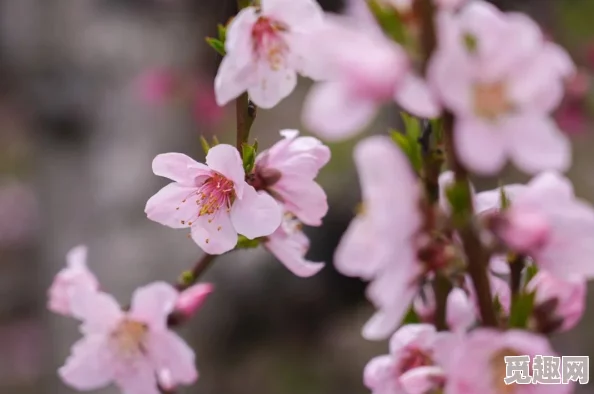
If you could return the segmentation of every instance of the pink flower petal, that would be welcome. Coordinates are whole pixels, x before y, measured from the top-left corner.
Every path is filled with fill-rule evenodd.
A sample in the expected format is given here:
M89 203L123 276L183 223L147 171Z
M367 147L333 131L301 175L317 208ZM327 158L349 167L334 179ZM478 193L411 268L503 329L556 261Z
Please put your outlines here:
M156 333L151 333L147 347L150 360L155 370L165 370L169 371L169 377L174 385L180 384L187 385L191 384L198 379L198 372L195 365L195 355L193 350L176 334L169 330Z
M282 68L278 70L272 69L268 63L260 62L258 70L258 79L257 83L252 85L247 89L251 100L259 107L266 109L273 108L282 100L291 94L297 85L297 73L292 69L286 68Z
M321 25L323 21L323 11L319 4L314 0L262 0L261 4L262 10L262 14L282 22L290 27L291 31L299 31L303 29Z
M461 161L470 169L480 175L487 175L494 174L502 168L506 161L505 140L501 132L495 128L482 122L469 118L463 118L456 121L454 137L455 145Z
M364 384L375 393L398 393L397 389L400 389L396 376L396 366L393 357L389 355L385 355L376 357L369 361L364 370Z
M394 97L397 103L401 105L405 110L417 116L428 118L434 118L438 116L440 112L440 108L439 105L434 98L432 92L423 80L412 73L408 73L403 79L397 89Z
M315 275L323 268L325 264L320 262L312 262L303 258L309 248L309 241L303 232L299 231L292 234L286 233L280 226L276 232L269 236L265 246L269 251L277 257L284 266L297 276L302 277L309 277Z
M239 56L226 55L223 59L219 67L215 80L215 96L216 102L220 107L225 105L239 96L249 88L255 81L255 76L256 64L245 65L242 69L238 64L240 61L236 58Z
M446 376L443 369L437 366L422 366L410 370L401 375L399 381L403 388L407 394L424 394L429 392L432 390L439 388L439 381L445 381Z
M209 168L219 173L234 183L234 189L237 196L240 200L242 198L245 181L245 172L243 166L243 162L239 153L235 147L227 144L220 144L210 148L206 157L206 163Z
M113 380L113 372L107 339L103 336L90 336L80 340L73 345L71 354L63 367L58 370L58 374L63 381L74 389L82 391L94 390L105 387Z
M197 177L209 175L210 171L207 166L192 159L186 155L179 153L166 153L157 155L153 161L152 166L154 174L160 176L168 178L185 186L195 186Z
M98 333L103 333L111 330L120 320L123 316L120 306L113 296L102 292L98 292L82 287L78 287L73 290L70 299L72 314L75 318L83 321L82 331L87 334Z
M571 146L566 136L560 132L552 120L540 115L526 114L509 119L505 126L505 132L509 141L510 154L514 163L522 170L528 173L535 173L546 170L566 171L571 163Z
M269 194L262 192L257 192L251 185L246 185L242 199L236 200L231 209L231 220L236 231L250 239L270 235L280 226L282 219L282 211L279 205Z
M149 199L145 207L145 212L149 219L172 228L185 228L189 227L188 223L196 214L196 206L189 197L195 195L196 187L184 186L174 182L167 185Z
M121 373L116 376L116 384L124 394L160 394L157 384L157 378L154 370L147 359L135 359L133 365L126 365L126 369L124 373ZM128 370L129 367L132 370Z
M436 330L434 326L430 324L410 324L401 327L391 338L389 344L390 350L390 354L397 356L407 347L416 347L423 348L430 347L436 332Z
M173 286L165 282L154 282L154 283L138 288L134 293L132 297L131 309L128 315L131 319L145 323L150 326L150 330L164 330L167 326L167 317L174 309L179 293Z
M299 218L304 224L312 226L320 226L322 223L322 218L328 213L328 206L327 197L325 192L320 185L314 182L290 182L290 180L282 180L272 188L281 197L287 211L289 211Z
M328 140L339 140L351 137L369 125L378 109L378 104L372 101L354 97L347 91L346 87L336 82L321 82L312 87L304 102L303 121L306 127Z
M200 216L193 224L191 231L192 238L200 247L205 252L209 254L221 254L231 250L237 245L237 233L231 221L229 213L221 209L210 223L207 216Z

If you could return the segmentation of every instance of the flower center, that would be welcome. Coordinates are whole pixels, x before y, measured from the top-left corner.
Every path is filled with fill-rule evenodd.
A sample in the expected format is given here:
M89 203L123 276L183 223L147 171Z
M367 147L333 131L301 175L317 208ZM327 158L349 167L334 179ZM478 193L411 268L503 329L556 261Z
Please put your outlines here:
M112 337L119 352L125 356L134 356L143 352L143 343L148 332L148 326L145 324L134 320L124 319L112 333Z
M230 209L234 195L234 183L230 180L218 173L214 172L211 178L210 178L198 189L196 203L200 208L198 216L208 215L212 215L222 208Z
M473 92L474 110L477 115L486 119L493 120L499 116L511 110L512 106L507 97L506 87L503 82L498 82L494 83L479 83L474 85Z
M505 394L513 394L517 387L515 383L507 385L504 380L507 377L506 370L505 356L517 356L521 355L514 350L510 348L503 348L497 352L491 357L490 364L492 375L493 380L493 384L496 389L498 393Z
M287 53L289 49L287 44L283 39L280 33L287 31L287 27L283 24L265 17L260 17L254 25L252 29L252 37L254 44L254 51L258 57L263 57L269 64L272 70L278 70L284 67Z
M400 374L402 374L410 370L423 366L429 366L433 365L433 361L429 355L420 349L416 348L410 348L404 350L405 354L399 366Z

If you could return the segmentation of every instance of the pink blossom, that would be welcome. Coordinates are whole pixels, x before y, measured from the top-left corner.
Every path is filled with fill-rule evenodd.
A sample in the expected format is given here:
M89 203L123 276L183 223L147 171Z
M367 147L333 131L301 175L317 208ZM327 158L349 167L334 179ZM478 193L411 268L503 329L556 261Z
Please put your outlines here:
M422 268L417 259L413 236L420 227L422 218L417 206L421 190L406 158L389 137L375 136L359 142L354 151L354 156L359 174L363 200L363 211L355 217L344 235L335 253L335 264L338 271L345 275L372 281L367 290L367 296L379 310L366 325L363 330L363 335L370 339L387 338L399 324L418 289L417 281L422 272Z
M145 211L149 219L173 228L191 228L192 239L208 254L219 254L229 251L236 246L238 233L250 239L270 235L280 226L282 216L281 207L266 193L257 191L245 182L245 173L240 155L232 145L220 144L211 148L206 157L206 165L195 161L182 153L170 153L158 155L153 162L153 173L174 180L147 201Z
M579 134L585 131L588 120L588 116L584 107L583 103L579 102L576 103L569 101L562 104L555 114L555 118L559 125L565 133L570 135L575 134Z
M281 130L281 134L284 138L269 149L260 153L256 159L255 176L256 188L266 190L282 204L286 210L298 217L305 224L312 226L318 226L322 224L322 219L328 211L328 206L326 194L319 184L314 181L322 167L328 163L331 153L329 148L314 137L299 137L298 130Z
M114 298L106 293L90 291L86 289L78 288L71 298L73 316L82 321L81 331L84 337L75 344L64 366L59 369L59 375L65 383L76 390L87 391L102 388L113 382L126 394L158 394L157 381L167 381L171 386L192 384L198 377L193 350L176 334L167 328L167 317L174 309L178 293L172 286L163 282L156 282L136 290L133 296L130 310L126 312L122 310Z
M48 302L48 309L55 313L68 316L72 314L70 296L75 288L80 287L95 291L99 289L99 283L96 277L88 268L86 264L87 256L87 250L86 246L80 245L70 250L66 257L67 267L63 269L56 275L48 292L49 301Z
M557 356L545 338L531 333L518 330L511 330L504 332L483 328L478 328L469 333L467 337L450 337L453 343L441 345L442 349L450 351L442 351L436 354L436 358L440 365L444 367L446 372L446 382L444 394L500 394L505 393L524 394L563 394L572 392L572 386L567 384L532 384L520 385L513 383L507 386L504 381L506 377L506 366L504 357L527 355L533 359L535 355L548 356Z
M217 105L214 93L212 86L207 86L198 82L194 92L192 112L196 121L201 124L205 124L209 126L213 125L219 122L223 119L224 113L223 109Z
M152 104L160 104L169 99L175 92L177 85L177 81L175 76L171 71L157 69L155 70L151 70L141 75L137 82L143 99Z
M315 59L308 55L308 48L304 43L304 37L323 23L323 11L315 0L261 0L261 8L249 7L242 10L231 22L228 27L225 45L227 53L222 62L215 80L215 90L217 102L221 107L247 90L252 101L258 106L264 108L272 108L293 91L297 83L297 73L314 78L318 77Z
M443 370L434 364L434 351L440 342L440 336L445 334L438 334L433 326L428 324L412 324L401 327L390 339L390 354L376 357L367 364L364 371L364 384L375 394L422 394L434 389L440 388L444 382Z
M537 176L527 184L525 191L516 196L504 214L504 221L496 231L503 240L517 252L531 257L539 267L561 278L574 274L583 275L587 278L594 276L594 265L592 265L590 256L594 253L594 243L592 239L594 232L594 210L590 205L575 197L572 185L566 178L556 173L548 172ZM526 230L526 234L520 233Z
M379 0L379 3L389 6L393 7L397 10L402 14L412 13L415 0ZM434 0L435 5L444 10L452 10L457 8L461 6L466 0ZM360 0L352 0L355 1L362 1Z
M395 101L408 111L416 115L427 117L436 117L440 111L424 81L413 73L412 66L403 49L397 44L382 34L376 26L370 26L347 17L328 18L324 27L316 34L311 46L317 51L314 56L332 72L325 82L318 83L311 90L304 103L303 122L308 128L329 140L339 140L352 136L367 126L382 105Z
M198 283L182 291L177 300L175 306L175 311L179 312L186 318L193 316L197 310L201 308L207 298L214 290L214 285L207 283Z
M428 73L431 82L445 106L456 114L455 143L461 161L476 173L484 175L494 174L502 168L508 157L522 170L529 173L534 173L544 170L567 170L571 161L569 140L559 130L548 114L560 103L563 95L564 79L574 73L574 66L566 52L558 46L545 40L538 26L526 16L516 13L502 13L488 3L478 0L470 2L456 14L443 14L438 21L440 44L431 62Z
M290 213L286 213L280 227L272 234L268 236L264 244L265 248L278 258L282 264L294 274L300 277L309 277L315 275L324 267L324 263L320 262L313 262L305 259L305 255L309 248L309 240L301 229L301 223L296 219Z
M540 270L528 284L526 290L529 292L535 291L535 313L533 316L539 329L547 331L551 330L558 331L567 331L573 328L580 320L584 313L587 288L586 280L578 276L574 276L564 279L558 278L548 272Z
M447 299L446 316L446 321L449 328L455 332L463 332L470 328L476 322L477 318L475 307L465 290L459 288L455 288L450 291ZM423 297L417 296L413 303L415 312L421 317L422 321L430 323L434 322L435 306L435 297L434 292L431 286L427 285L423 290Z

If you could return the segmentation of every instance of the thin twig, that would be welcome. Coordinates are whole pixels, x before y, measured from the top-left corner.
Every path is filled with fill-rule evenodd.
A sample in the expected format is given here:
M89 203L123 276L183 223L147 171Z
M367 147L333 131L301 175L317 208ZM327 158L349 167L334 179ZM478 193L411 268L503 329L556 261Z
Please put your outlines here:
M472 225L472 219L474 212L472 194L469 182L468 173L464 166L459 161L453 140L453 123L454 119L451 113L444 114L444 138L445 146L450 168L455 173L456 186L461 188L464 194L465 199L469 205L463 218L463 222L458 226L458 232L462 241L468 264L468 271L473 283L479 306L482 321L485 326L497 326L497 321L493 305L492 295L490 283L487 272L490 254L482 244Z
M176 285L176 288L180 291L182 291L193 285L200 277L211 265L214 261L217 255L204 254L196 263L192 269L183 273L182 276Z

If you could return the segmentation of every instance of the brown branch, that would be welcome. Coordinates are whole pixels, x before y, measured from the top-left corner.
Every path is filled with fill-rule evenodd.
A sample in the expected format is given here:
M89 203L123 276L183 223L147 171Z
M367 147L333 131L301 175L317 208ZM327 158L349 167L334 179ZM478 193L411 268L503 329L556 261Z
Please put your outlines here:
M242 145L249 140L248 139L251 128L256 116L257 108L249 99L247 92L237 98L236 103L236 122L237 124L236 147L242 155Z
M475 290L479 306L482 321L485 326L497 326L497 321L493 305L491 288L487 273L490 256L489 252L482 244L472 224L474 212L472 193L469 182L468 173L464 166L459 161L453 140L453 125L454 119L452 114L448 112L444 116L444 139L446 152L449 162L450 169L454 172L456 184L463 191L465 199L468 203L467 211L462 215L462 219L458 226L458 232L462 241L468 264L468 272L472 280Z
M176 285L177 290L182 291L188 288L197 282L200 277L211 265L214 261L217 255L204 254L201 259L199 259L191 270L184 272Z

